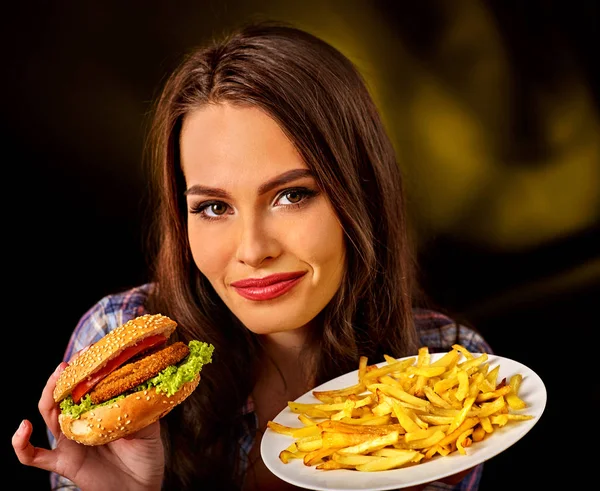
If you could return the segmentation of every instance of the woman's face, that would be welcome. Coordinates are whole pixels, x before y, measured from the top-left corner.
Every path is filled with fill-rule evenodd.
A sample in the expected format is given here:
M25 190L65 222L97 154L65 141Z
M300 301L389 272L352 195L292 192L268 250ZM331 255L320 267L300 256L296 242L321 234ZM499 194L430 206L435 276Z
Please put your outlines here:
M342 228L327 197L318 187L306 164L276 122L257 107L210 104L191 113L185 118L180 140L182 168L185 174L189 240L194 261L227 306L248 329L257 334L269 334L297 329L308 324L330 301L340 285L345 263L345 246Z

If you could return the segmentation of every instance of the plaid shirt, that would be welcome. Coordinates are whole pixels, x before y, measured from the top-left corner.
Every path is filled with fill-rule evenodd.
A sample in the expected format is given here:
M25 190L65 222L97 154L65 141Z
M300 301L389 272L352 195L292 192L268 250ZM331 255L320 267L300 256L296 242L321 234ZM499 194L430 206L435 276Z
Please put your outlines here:
M116 294L109 295L103 298L83 315L71 336L63 358L66 362L78 351L98 340L112 330L130 320L146 313L145 304L151 285L147 284ZM431 310L415 309L414 314L415 323L419 333L421 346L428 346L431 353L449 351L454 343L459 343L471 352L492 353L491 348L478 332L472 329L455 323L447 316ZM241 409L243 425L239 430L239 452L234 462L235 474L242 484L249 464L248 456L255 440L258 424L251 397ZM455 487L439 483L432 483L426 489L427 491L442 490L465 491L477 491L484 464L480 464ZM52 472L50 478L52 490L65 489L74 490L78 489L72 482ZM50 431L46 431L51 447L55 448L56 442Z

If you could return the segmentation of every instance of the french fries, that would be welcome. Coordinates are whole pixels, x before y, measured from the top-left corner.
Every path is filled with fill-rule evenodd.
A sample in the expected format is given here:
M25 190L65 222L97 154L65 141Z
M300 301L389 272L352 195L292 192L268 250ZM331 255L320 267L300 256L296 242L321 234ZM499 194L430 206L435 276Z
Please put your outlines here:
M487 354L476 355L456 343L451 350L432 363L428 347L419 348L418 356L399 361L387 354L382 366L368 365L367 357L360 357L357 384L336 390L312 391L318 403L287 402L289 409L298 415L300 426L292 428L269 420L268 428L293 439L292 443L280 452L279 458L284 464L299 459L307 466L313 466L319 470L349 469L361 472L374 472L415 465L439 456L445 456L455 453L466 455L470 447L490 437L500 427L533 418L533 416L514 412L527 408L527 403L518 395L523 378L522 374L515 374L508 380L498 380L499 366L490 367Z

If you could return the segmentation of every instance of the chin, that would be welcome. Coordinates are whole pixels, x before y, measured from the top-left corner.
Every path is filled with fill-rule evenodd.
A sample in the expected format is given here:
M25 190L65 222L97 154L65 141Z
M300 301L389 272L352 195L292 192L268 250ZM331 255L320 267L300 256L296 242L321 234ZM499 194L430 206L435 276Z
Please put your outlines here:
M266 335L293 331L302 329L308 325L314 317L310 317L305 314L301 316L299 315L295 316L289 313L273 312L262 312L258 315L252 315L238 316L238 318L247 329L257 335Z

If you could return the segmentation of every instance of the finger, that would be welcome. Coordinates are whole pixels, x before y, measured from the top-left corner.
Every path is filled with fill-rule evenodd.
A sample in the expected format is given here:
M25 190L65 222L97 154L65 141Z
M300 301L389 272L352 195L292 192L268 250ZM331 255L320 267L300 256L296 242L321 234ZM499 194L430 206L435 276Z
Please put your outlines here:
M160 439L160 423L157 421L147 426L132 434L128 435L123 438L128 439Z
M53 392L56 385L56 382L61 373L68 364L62 361L48 380L42 392L38 405L39 411L47 426L56 439L60 433L58 421L60 410L53 397Z
M23 420L12 438L12 445L18 459L22 464L40 468L51 472L55 470L56 459L50 450L35 447L30 443L30 439L33 429L32 424L27 420Z

